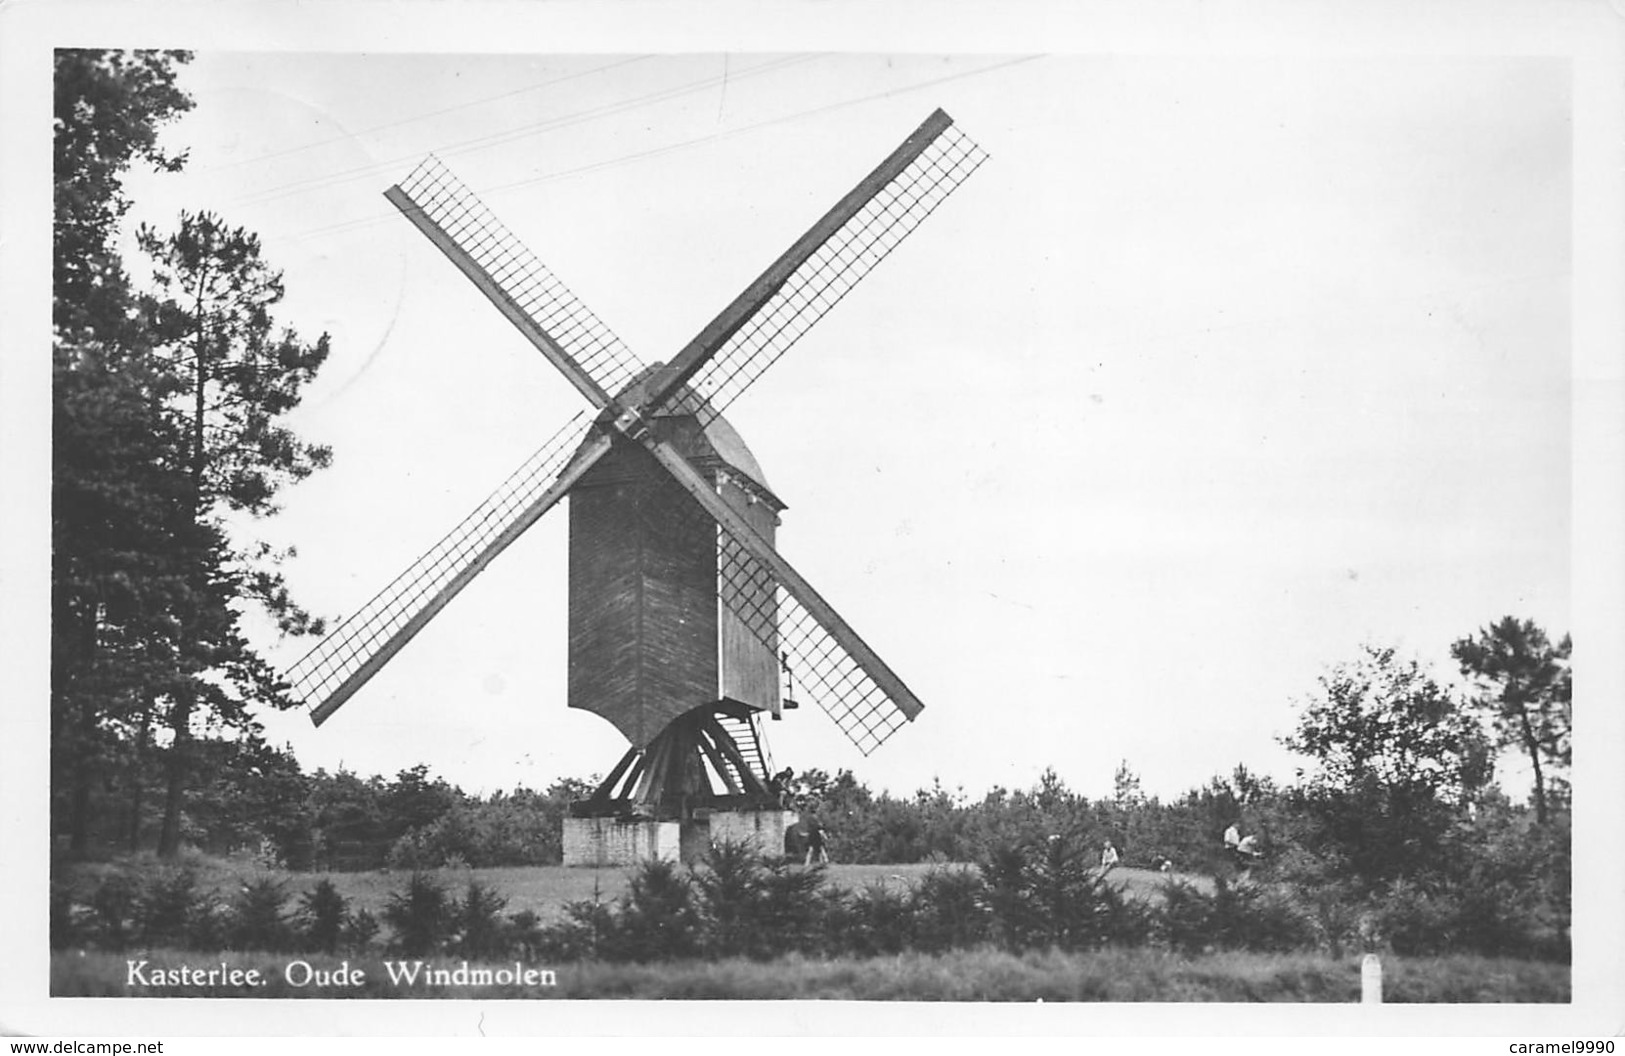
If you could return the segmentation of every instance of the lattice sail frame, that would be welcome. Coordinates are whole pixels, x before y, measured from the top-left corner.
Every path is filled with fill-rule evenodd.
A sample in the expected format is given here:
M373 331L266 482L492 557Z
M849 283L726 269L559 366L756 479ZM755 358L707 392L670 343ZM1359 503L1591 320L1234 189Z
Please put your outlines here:
M739 545L728 532L718 529L718 597L765 646L775 650L791 681L801 687L866 757L909 721L911 716L880 686L814 616L775 581L770 571Z
M431 154L397 185L407 198L469 256L504 295L518 309L559 345L608 395L618 393L643 370L644 365L617 336L502 223L489 208L436 157Z
M299 699L331 709L334 698L408 623L441 598L459 577L469 579L501 550L490 550L506 536L541 516L547 508L533 509L546 495L582 444L589 428L585 413L578 413L552 436L470 514L350 617L343 621L287 672L287 680ZM549 508L561 495L546 502Z
M985 153L939 112L946 124L915 157L815 248L705 361L682 388L645 413L693 413L703 426L711 423L986 160ZM560 477L582 440L580 415L551 438L479 508L289 670L289 679L301 699L322 702L313 712L318 722L338 706L499 552L569 490ZM533 340L600 409L645 371L639 359L437 158L430 156L390 192L425 217L464 258L459 266L525 331L529 322L545 340ZM718 596L781 659L789 673L866 756L917 713L919 702L902 705L883 690L827 628L717 523ZM560 483L557 491L541 509L530 509Z
M954 126L949 124L904 170L888 182L788 277L781 287L717 350L686 384L699 399L688 406L705 425L716 418L898 245L987 159L984 151Z

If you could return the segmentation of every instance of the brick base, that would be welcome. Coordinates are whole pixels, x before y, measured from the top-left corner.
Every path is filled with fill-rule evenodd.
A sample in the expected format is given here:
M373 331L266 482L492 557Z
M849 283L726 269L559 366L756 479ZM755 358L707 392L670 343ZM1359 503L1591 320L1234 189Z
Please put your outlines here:
M623 821L613 818L588 818L566 817L563 821L563 862L565 866L612 867L632 866L646 859L678 860L680 844L678 821Z
M712 844L728 841L754 844L758 852L770 856L783 855L786 829L794 825L799 817L798 812L786 810L768 810L764 811L716 811L711 813L709 821L709 839Z

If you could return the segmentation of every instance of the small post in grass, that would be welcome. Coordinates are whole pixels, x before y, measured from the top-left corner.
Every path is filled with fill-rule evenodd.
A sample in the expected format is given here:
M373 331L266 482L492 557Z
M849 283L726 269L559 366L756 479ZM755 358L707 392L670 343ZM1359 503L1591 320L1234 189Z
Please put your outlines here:
M1361 973L1362 989L1361 1002L1365 1004L1379 1004L1383 1003L1382 980L1382 966L1379 956L1373 952L1363 956Z

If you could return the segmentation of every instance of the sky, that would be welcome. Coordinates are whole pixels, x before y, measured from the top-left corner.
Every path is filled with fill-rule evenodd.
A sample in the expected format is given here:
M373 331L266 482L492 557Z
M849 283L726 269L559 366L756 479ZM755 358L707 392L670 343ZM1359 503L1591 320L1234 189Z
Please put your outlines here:
M926 702L922 717L865 759L813 708L769 727L780 765L852 769L875 788L1029 786L1047 766L1089 796L1105 795L1125 758L1151 792L1171 797L1241 763L1289 780L1296 761L1276 743L1328 665L1352 659L1364 642L1394 645L1452 679L1448 643L1508 613L1576 634L1576 1001L1445 1020L1463 1033L1619 1022L1618 820L1625 599L1625 418L1622 59L1616 4L1327 3L983 4L545 3L108 4L22 0L0 7L0 455L1 828L7 848L47 846L49 471L49 344L50 47L193 46L184 81L198 108L166 133L192 160L182 174L130 180L135 220L171 227L180 209L211 209L257 233L288 286L279 320L334 347L293 424L335 450L335 466L287 492L284 513L255 530L300 550L287 575L302 602L335 617L370 598L582 405L569 387L381 196L433 150L644 360L665 359L937 105L991 158L925 225L728 411L787 508L779 547ZM419 762L473 791L604 771L624 745L606 721L564 708L564 509L530 531L326 725L268 715L267 732L306 764L389 775ZM44 858L0 855L11 934L43 940ZM62 1030L126 1027L124 1005L76 1004ZM0 993L42 993L28 959L0 961ZM1325 1007L1295 1021L1299 1033L1374 1029ZM547 1030L603 1031L592 1008L550 1007ZM1089 1007L1070 1029L1136 1028L1132 1010ZM1256 1032L1259 1020L1242 1008L1210 1010L1227 1031ZM1158 1030L1189 1029L1197 1010L1165 1006ZM258 629L258 642L278 664L302 653ZM338 1010L311 1008L300 1029L341 1022ZM219 1007L217 1029L239 1030L243 1009ZM390 1030L418 1020L427 1010L391 1008ZM949 1030L964 1010L944 1005L930 1029Z
M308 337L330 333L334 353L290 424L335 451L334 467L287 491L282 515L246 529L299 550L286 572L297 599L327 616L351 612L429 546L582 405L574 391L381 196L425 154L437 153L645 362L667 358L937 105L990 154L988 163L728 412L786 503L779 547L926 702L924 715L866 760L812 709L768 728L775 761L798 768L850 768L875 788L1031 786L1047 766L1084 794L1105 795L1125 759L1152 793L1173 796L1239 764L1288 780L1299 763L1277 743L1324 672L1368 643L1393 645L1452 680L1449 643L1506 614L1570 630L1571 98L1567 63L1547 58L798 54L376 55L202 51L181 79L197 108L164 132L190 158L183 174L131 178L132 222L172 227L180 209L208 209L257 233L288 288L278 319ZM473 792L607 771L624 743L603 719L565 709L565 512L561 507L523 538L320 731L301 715L266 716L267 733L307 764L388 774L419 762ZM285 666L308 647L264 636L266 654Z

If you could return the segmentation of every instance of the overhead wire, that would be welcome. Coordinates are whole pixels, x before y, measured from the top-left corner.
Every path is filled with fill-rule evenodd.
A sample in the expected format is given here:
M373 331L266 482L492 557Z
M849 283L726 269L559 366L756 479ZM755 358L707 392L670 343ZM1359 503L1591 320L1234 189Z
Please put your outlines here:
M470 109L555 86L562 83L605 72L650 59L653 55L639 55L553 78L495 95L483 97L361 129L347 132L326 139L213 166L205 171L224 171L361 138L382 131L463 110Z
M563 179L621 166L755 132L778 125L802 120L878 100L934 87L944 83L985 74L1042 58L1042 55L1025 55L973 69L926 80L851 99L819 106L735 128L542 175L487 187L477 193L491 194ZM298 241L323 235L373 226L396 219L397 213L381 211L372 215L321 226L287 236L289 241Z
M437 149L433 153L442 157L461 155L652 105L715 88L723 81L719 74L557 118L462 141ZM315 188L352 181L415 162L420 156L413 154L266 188L241 196L236 202L257 204L305 192ZM817 56L793 56L775 60L729 75L735 81L813 60Z

